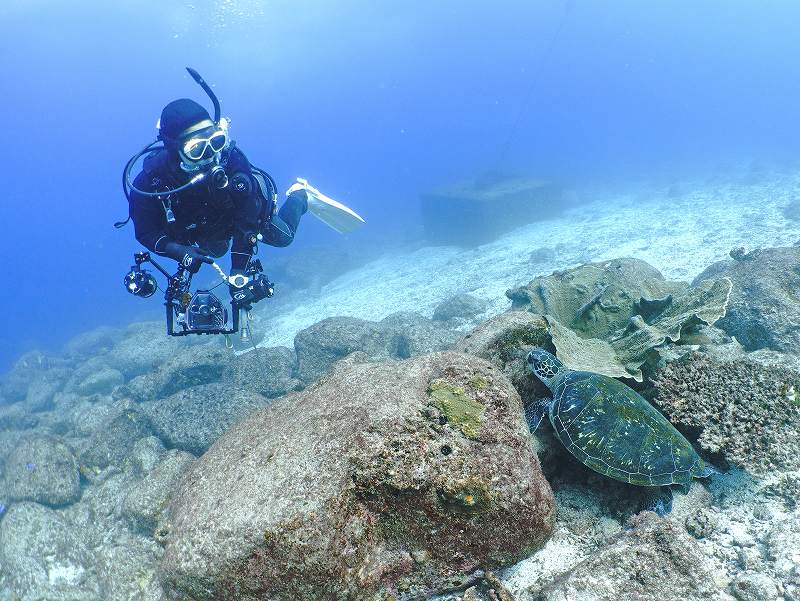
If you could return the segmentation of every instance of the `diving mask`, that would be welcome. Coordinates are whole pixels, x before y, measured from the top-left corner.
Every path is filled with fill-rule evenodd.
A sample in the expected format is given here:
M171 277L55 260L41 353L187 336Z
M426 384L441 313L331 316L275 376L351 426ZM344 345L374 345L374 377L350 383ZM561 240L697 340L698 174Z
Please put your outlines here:
M206 136L198 136L190 138L183 143L181 148L184 158L192 162L197 162L209 160L216 154L222 151L228 144L228 135L226 129L221 128Z

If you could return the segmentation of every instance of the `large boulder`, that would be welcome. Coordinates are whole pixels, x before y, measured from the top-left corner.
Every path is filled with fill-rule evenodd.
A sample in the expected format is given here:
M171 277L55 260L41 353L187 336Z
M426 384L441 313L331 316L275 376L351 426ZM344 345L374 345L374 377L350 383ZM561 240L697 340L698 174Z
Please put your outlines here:
M302 381L309 383L314 382L326 373L335 362L356 351L361 351L374 358L387 358L388 343L385 331L375 322L353 317L331 317L320 321L302 330L295 336L294 345L298 363L298 373Z
M467 321L474 318L486 310L488 303L484 300L469 294L463 293L451 297L443 301L435 307L432 318L435 321Z
M4 465L8 458L20 444L20 441L30 434L28 433L2 428L0 431L0 469Z
M630 529L618 535L606 546L541 589L531 594L529 598L536 601L605 601L657 599L661 601L703 601L718 597L721 587L714 580L714 565L704 554L698 543L689 537L682 528L649 512L645 512L631 518Z
M415 312L397 312L386 317L378 323L387 334L390 345L387 350L393 358L405 359L424 354L448 349L461 336L455 331L450 329L445 325L436 321L428 319Z
M122 331L116 328L105 326L100 327L77 335L65 344L64 349L65 355L71 358L85 359L95 355L105 354L115 345L117 340L122 337Z
M70 376L64 386L63 391L71 393L78 393L78 389L84 382L89 381L98 373L111 369L108 364L104 355L92 356L77 364L71 372Z
M554 352L551 342L547 320L543 317L527 311L509 311L486 321L455 344L454 350L473 355L489 361L503 370L510 379L526 404L540 398L549 396L549 390L536 378L532 377L527 367L526 355L534 347L543 347Z
M205 346L194 346L181 349L154 370L139 376L130 381L124 391L137 401L147 401L169 396L179 391L196 386L218 382L222 379L234 355L225 348Z
M459 336L440 322L434 321L412 312L399 312L388 316L379 322L349 317L333 317L322 320L298 333L294 341L298 365L298 376L304 383L312 383L326 373L335 362L354 352L363 352L371 360L377 361L393 358L404 359L421 354L448 349Z
M102 601L164 601L162 592L158 582L157 571L158 559L161 553L159 545L151 539L124 532L102 546L95 555L94 567L98 579Z
M69 504L78 500L80 496L80 481L78 463L70 448L55 438L47 436L31 436L21 439L7 460L5 466L5 478L3 484L8 499L12 501L31 501L56 507Z
M33 382L44 382L56 384L60 384L69 376L71 367L68 361L61 358L49 356L37 351L31 351L21 356L10 370L0 377L0 403L11 403L25 400L28 396L29 388Z
M179 478L195 459L194 455L174 449L166 452L159 462L138 482L127 492L123 501L122 512L134 530L152 536L158 522L171 496L174 486Z
M296 358L293 352L286 347L258 348L236 354L227 349L209 346L195 346L185 348L153 371L135 377L125 386L117 391L117 395L130 397L140 402L156 400L196 386L222 382L234 389L251 391L270 398L282 395L301 386L301 382L295 377Z
M59 391L62 385L62 382L45 379L34 379L29 385L23 406L30 412L36 412L47 411L53 409L53 402L55 394Z
M732 252L736 259L712 265L697 277L697 281L724 276L732 279L733 287L727 314L716 324L733 336L748 350L767 348L788 353L800 353L800 247L758 249L750 253Z
M103 359L109 366L119 371L128 379L156 369L187 347L198 341L166 336L163 322L144 322L130 324L125 334L107 354Z
M124 383L124 376L119 370L106 367L94 372L90 374L77 385L76 392L83 396L91 396L97 394L106 394L110 393L118 386Z
M294 353L291 349L284 347L270 347L268 348L257 348L233 357L228 369L224 376L225 381L237 389L255 392L269 398L281 396L292 390L298 389L303 384L295 377L296 365L296 358Z
M31 413L24 402L17 402L9 405L0 405L0 431L30 429L36 427L39 422L39 415Z
M137 405L129 401L124 401L119 403L111 410L98 428L94 431L80 457L82 467L90 473L99 471L111 465L120 466L128 459L136 443L140 439L148 436L152 433L151 425L147 416Z
M191 387L157 401L143 403L142 407L147 414L155 432L167 447L180 449L199 456L231 426L257 409L265 406L269 401L261 395L220 383Z
M540 548L550 534L554 518L553 498L532 449L518 394L499 370L483 360L461 354L444 353L380 364L340 362L329 376L302 392L283 397L226 432L186 473L158 530L167 543L161 566L165 585L174 597L184 600L258 600L374 599L378 593L411 600L464 583L476 570L510 565Z
M76 401L66 408L60 413L65 421L69 430L73 435L81 437L88 437L95 433L106 421L114 410L113 407L106 404L89 400L78 396Z

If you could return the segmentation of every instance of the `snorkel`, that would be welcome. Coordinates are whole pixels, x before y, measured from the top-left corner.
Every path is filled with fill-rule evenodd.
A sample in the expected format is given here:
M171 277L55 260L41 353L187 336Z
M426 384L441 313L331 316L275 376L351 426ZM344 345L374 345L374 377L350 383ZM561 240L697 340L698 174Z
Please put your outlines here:
M188 72L197 84L201 86L212 102L214 109L214 122L219 128L221 117L221 108L217 97L211 88L200 75L197 71L190 67L186 67Z
M214 187L221 189L227 187L228 183L228 179L223 167L219 163L219 152L215 152L211 158L199 161L187 161L185 153L181 152L181 155L184 160L181 164L183 170L189 172L197 171L206 168L209 164L214 164L207 173L211 178ZM211 88L197 71L187 66L187 71L198 85L200 85L212 102L214 110L214 125L218 131L224 131L227 137L228 121L221 117L221 109L219 101L216 95Z
M150 192L137 188L131 180L131 171L140 158L154 151L167 148L166 140L159 134L156 140L147 145L127 162L122 175L122 183L125 196L130 201L131 190L143 196L164 198L172 194L180 192L192 187L209 177L216 188L221 189L228 185L228 179L223 168L219 163L218 157L219 153L215 153L213 160L206 161L193 165L182 161L182 167L186 172L200 171L186 183L178 187L158 192ZM219 100L211 88L195 69L187 67L187 71L193 79L204 91L210 99L214 108L214 126L227 131L227 121L221 117L221 110ZM127 221L115 223L115 227L122 227ZM209 165L214 165L207 169Z

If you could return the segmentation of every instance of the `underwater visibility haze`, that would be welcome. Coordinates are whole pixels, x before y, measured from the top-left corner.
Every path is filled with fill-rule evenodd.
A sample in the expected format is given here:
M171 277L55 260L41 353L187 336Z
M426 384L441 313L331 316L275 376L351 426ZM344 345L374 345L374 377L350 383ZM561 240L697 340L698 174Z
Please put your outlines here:
M6 0L0 7L0 105L6 118L0 192L1 306L5 321L0 338L0 601L421 599L529 601L565 599L800 600L800 334L800 34L800 3L768 2L590 0L426 2L198 0L191 2ZM140 252L148 251L170 276L181 263L192 279L168 281ZM242 333L195 335L228 327L241 314ZM164 295L170 320L183 337L166 336Z
M2 107L18 133L3 152L6 177L2 218L4 310L18 325L3 332L3 362L8 366L21 351L36 347L55 348L76 332L100 324L122 325L137 317L154 315L155 308L120 294L117 284L136 245L129 230L115 231L109 225L126 214L118 176L128 157L155 137L155 124L166 102L189 96L211 109L204 95L183 69L195 67L213 86L232 125L232 135L253 162L271 172L283 191L299 175L360 210L371 222L363 237L401 236L419 224L418 193L491 170L523 172L572 183L630 181L672 173L699 173L733 159L792 158L798 121L794 100L798 91L794 24L800 8L783 1L764 11L747 3L669 2L645 8L634 2L508 2L494 8L482 3L413 3L409 4L241 2L154 3L125 1L110 9L97 2L11 2L0 8L5 28L0 56L6 76ZM335 237L317 224L305 223L295 246L325 244ZM12 290L42 290L21 300Z

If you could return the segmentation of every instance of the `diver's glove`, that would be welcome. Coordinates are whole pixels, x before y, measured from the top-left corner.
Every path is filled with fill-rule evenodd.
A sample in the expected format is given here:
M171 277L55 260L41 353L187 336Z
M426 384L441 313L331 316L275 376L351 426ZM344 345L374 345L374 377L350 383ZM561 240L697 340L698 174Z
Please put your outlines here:
M203 263L212 264L213 260L204 249L193 246L179 244L174 242L169 242L164 249L164 255L177 261L188 271L193 274L197 273L201 267Z

